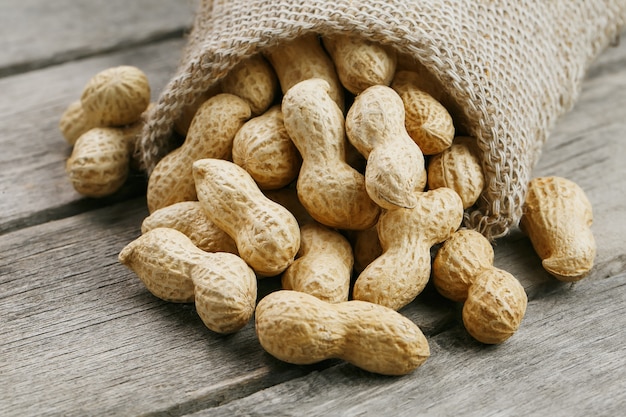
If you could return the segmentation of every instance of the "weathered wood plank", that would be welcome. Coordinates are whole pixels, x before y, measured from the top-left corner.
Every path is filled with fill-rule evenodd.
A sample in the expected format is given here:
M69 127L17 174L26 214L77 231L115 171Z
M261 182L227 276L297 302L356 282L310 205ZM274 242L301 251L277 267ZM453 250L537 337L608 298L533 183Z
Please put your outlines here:
M4 149L0 157L2 168L0 172L0 234L23 227L62 217L138 194L143 190L140 180L114 197L100 200L86 199L75 192L65 173L65 161L71 152L71 147L63 138L58 128L59 118L68 104L79 98L83 88L88 79L98 72L108 67L125 64L138 66L146 73L151 85L154 100L174 72L184 40L177 39L134 49L0 79L0 89L2 96L0 103L0 148Z
M197 316L192 305L182 305L163 302L150 295L133 273L117 262L117 253L138 234L141 221L148 214L143 199L139 199L5 234L0 240L0 374L0 415L39 415L49 413L60 415L133 415L151 413L183 414L230 401L295 377L333 365L336 361L305 367L289 366L267 355L258 344L252 322L236 335L221 336L207 330ZM436 333L447 327L452 318L450 305L435 299L406 308L405 313L422 326L425 332ZM260 280L259 298L279 287L280 281L275 278Z
M0 3L0 76L4 76L68 61L101 53L170 37L178 37L190 27L199 0L94 0L77 2L72 0L60 0L52 2L41 0L5 0Z
M383 415L406 416L424 415L505 416L540 415L553 416L616 416L622 414L626 403L626 359L622 353L626 338L623 329L626 324L626 273L612 278L595 282L587 281L573 287L530 302L524 325L512 339L499 346L488 347L472 341L460 328L430 338L432 355L423 366L410 375L400 378L388 378L361 372L346 363L287 382L226 405L197 412L194 416L316 416L336 415L347 416L378 416Z

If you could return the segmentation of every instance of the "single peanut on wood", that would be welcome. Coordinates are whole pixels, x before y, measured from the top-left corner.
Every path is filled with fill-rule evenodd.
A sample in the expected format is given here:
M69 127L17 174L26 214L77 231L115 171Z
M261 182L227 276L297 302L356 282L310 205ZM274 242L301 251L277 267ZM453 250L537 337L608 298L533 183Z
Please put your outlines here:
M479 158L472 151L471 145L472 138L466 137L457 137L451 146L440 153L431 157L428 164L428 185L429 189L433 189L443 187L447 187L452 189L458 193L462 200L464 209L471 207L478 199L484 187L485 181Z
M334 35L323 38L323 43L334 63L339 79L344 87L353 94L358 94L369 87L376 85L389 85L393 78L396 67L396 52L390 48L365 40L358 36L344 35Z
M206 214L201 204L197 201L186 201L170 205L157 210L144 219L141 226L141 230L144 234L153 229L163 227L176 229L186 235L199 248L208 252L227 252L237 254L237 248L234 240L214 223Z
M90 79L84 89L81 96L81 103L86 116L94 126L123 126L137 121L150 103L151 91L146 75L138 68L124 65L106 69L100 72Z
M404 125L405 113L402 99L388 86L374 86L367 89L357 96L346 117L346 133L350 142L367 160L365 171L365 186L370 198L380 206L387 209L404 208L412 208L417 204L416 192L423 190L426 184L426 170L423 154L407 133Z
M254 55L239 64L229 71L225 78L221 80L220 84L223 92L235 95L243 99L249 104L253 116L258 116L262 114L271 106L279 90L279 84L275 72L269 63L264 59L262 55Z
M428 93L420 88L419 73L407 71L397 71L391 86L402 99L406 113L405 125L408 133L425 155L432 155L437 154L450 147L454 139L455 131L452 117L444 106Z
M284 96L282 105L285 126L289 135L302 156L303 160L297 182L298 195L302 204L314 219L323 224L333 228L358 230L372 227L376 222L381 209L369 198L366 189L364 176L346 163L345 156L346 144L344 118L340 109L329 96L329 83L320 79L311 79L299 83L291 88Z
M269 294L258 303L255 316L256 333L263 348L274 357L286 362L296 364L310 364L331 358L339 358L367 371L387 375L401 375L408 374L425 362L430 355L429 345L421 330L412 321L391 309L378 305L361 301L347 301L339 303L327 303L309 294L293 291L282 290Z
M122 129L101 127L103 128L93 128L80 136L74 145L71 155L66 162L66 172L75 190L81 194L91 197L101 197L110 195L119 190L127 179L130 167L131 150L127 139Z
M309 34L281 44L281 45L265 52L265 55L277 74L281 88L284 94L295 85L302 81L314 78L323 79L328 83L328 93L339 108L343 111L345 105L343 89L338 77L332 60L324 50L316 34Z
M197 248L189 238L177 230L166 228L157 228L147 232L126 246L119 254L119 261L137 274L139 278L153 295L166 301L185 303L194 301L197 313L208 328L219 333L232 333L242 328L248 323L254 312L256 302L257 288L256 276L243 260L231 253L209 253Z
M561 281L571 282L579 280L587 276L593 266L596 253L596 244L591 228L593 216L591 203L580 186L564 177L537 177L530 181L520 224L522 229L529 237L537 254L541 258L544 269Z
M372 302L397 310L409 304L425 287L430 277L431 265L430 249L434 245L445 241L461 224L463 217L462 199L452 190L447 188L440 188L418 194L417 205L411 209L386 210L381 214L377 228L383 253L366 267L356 280L353 291L354 299Z
M265 197L252 178L244 169L231 162L217 159L202 159L193 163L193 174L199 200L209 218L235 240L240 256L261 276L272 276L280 274L292 263L300 246L300 230L297 221L287 209Z
M279 105L271 108L265 113L246 122L234 137L232 155L233 162L245 169L254 179L262 190L283 188L297 178L301 163L301 158L296 148L284 127L283 115Z
M513 335L518 329L525 314L527 303L527 297L524 289L518 280L509 273L493 266L494 256L493 249L489 241L477 231L462 229L453 234L438 251L433 262L433 282L437 290L445 297L458 302L464 302L462 315L464 324L469 334L482 343L491 344L502 343Z
M192 201L197 199L195 186L192 171L192 163L198 159L209 158L231 159L232 145L236 133L251 116L250 106L242 99L230 94L220 94L211 98L201 105L193 119L184 143L160 160L150 175L147 191L147 204L150 212L181 201Z
M351 247L347 239L338 232L316 223L310 223L301 227L301 243L297 258L285 271L282 276L282 287L287 290L295 290L312 295L324 301L334 303L348 300L352 269L354 261Z

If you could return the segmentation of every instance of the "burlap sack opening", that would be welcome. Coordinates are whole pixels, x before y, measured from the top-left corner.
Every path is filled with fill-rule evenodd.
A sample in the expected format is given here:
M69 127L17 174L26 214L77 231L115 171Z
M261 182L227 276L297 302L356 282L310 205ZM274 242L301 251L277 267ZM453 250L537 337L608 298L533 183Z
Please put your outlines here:
M572 107L579 93L581 82L589 65L603 49L616 40L626 21L626 0L504 0L500 1L468 0L310 0L306 2L290 0L202 0L178 69L150 113L140 139L139 156L148 175L162 157L173 148L173 125L184 107L222 78L238 63L245 58L307 33L326 35L341 33L357 34L368 40L395 47L398 52L410 55L444 86L466 124L463 129L477 139L487 185L477 205L466 213L465 224L492 239L506 234L519 220L528 182L547 136L557 117Z

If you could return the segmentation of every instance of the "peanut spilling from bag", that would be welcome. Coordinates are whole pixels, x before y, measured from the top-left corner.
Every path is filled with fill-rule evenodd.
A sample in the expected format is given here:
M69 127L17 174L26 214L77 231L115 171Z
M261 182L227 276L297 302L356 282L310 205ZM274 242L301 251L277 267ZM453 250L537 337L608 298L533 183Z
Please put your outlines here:
M338 357L368 371L391 375L407 374L421 365L431 354L421 329L397 311L413 301L433 276L433 284L442 296L463 303L462 321L470 336L489 344L505 342L518 330L528 305L524 287L513 275L493 266L494 252L490 242L476 231L460 229L465 211L475 205L486 185L475 139L455 134L460 112L423 66L406 56L398 56L392 47L378 45L351 34L321 38L311 34L288 41L244 60L184 107L174 127L185 141L159 162L148 180L147 200L150 214L142 223L142 235L123 249L118 260L133 270L153 295L173 302L193 302L206 327L225 334L245 327L255 310L257 277L279 276L283 289L264 297L256 307L256 332L262 347L279 359L293 364L307 364ZM150 96L143 73L127 66L98 73L87 85L80 101L70 104L59 125L68 142L76 145L66 168L77 190L89 196L107 195L118 190L128 174L128 161ZM521 224L549 272L565 282L583 278L592 266L596 247L591 232L591 204L579 187L564 179L551 177L532 180ZM351 278L356 277L349 301Z

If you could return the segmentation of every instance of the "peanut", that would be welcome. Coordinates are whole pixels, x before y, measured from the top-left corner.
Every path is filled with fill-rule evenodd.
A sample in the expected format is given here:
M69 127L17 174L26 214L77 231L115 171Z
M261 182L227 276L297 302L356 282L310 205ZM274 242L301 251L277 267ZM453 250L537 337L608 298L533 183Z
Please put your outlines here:
M367 194L364 176L348 165L345 160L345 149L346 145L344 119L341 111L329 94L330 87L326 81L319 79L310 79L299 83L291 88L284 96L282 105L285 128L301 155L303 160L297 183L298 195L302 204L314 219L325 225L342 229L367 229L376 223L380 210Z
M394 50L375 43L364 40L360 37L349 35L335 35L323 38L323 44L334 62L339 79L343 86L353 94L357 94L374 85L389 85L393 78L396 67L396 55Z
M417 205L412 209L385 210L380 217L377 228L383 253L366 267L358 277L354 285L353 294L354 299L372 302L397 310L409 304L425 287L430 277L431 263L430 249L434 245L445 241L461 224L463 217L462 203L459 196L449 188L441 188L418 194Z
M240 255L260 276L274 276L284 271L293 261L300 245L300 231L297 221L287 209L265 197L252 178L244 169L231 162L217 159L202 159L193 163L193 174L199 200L209 218L235 241Z
M157 210L144 219L141 226L141 230L144 234L153 229L163 227L176 229L186 235L199 248L208 252L227 252L237 254L237 248L233 239L209 219L201 205L198 201L186 201L170 205Z
M196 247L189 238L177 230L166 228L157 228L147 232L123 248L119 255L119 261L137 274L139 278L153 295L166 301L185 303L195 301L196 310L202 321L210 330L220 333L233 333L245 326L253 315L256 303L257 285L255 274L239 257L230 253L213 253L205 252Z
M102 197L110 195L119 190L125 182L129 173L131 148L123 130L115 128L100 127L91 129L79 137L75 144L71 155L66 162L66 171L70 181L77 192L90 197Z
M451 147L446 149L440 153L431 157L428 164L428 185L429 189L433 189L441 187L447 187L452 189L458 193L462 200L464 209L471 207L478 199L484 187L485 181L481 165L478 157L472 151L470 142L473 138L463 137L457 137Z
M186 138L182 146L169 153L158 163L149 178L147 190L147 204L150 212L181 201L192 201L197 199L195 186L192 171L192 163L196 160L204 158L212 158L231 159L232 145L235 134L251 116L250 108L244 100L231 94L219 94L209 99L200 106L193 120Z
M61 116L59 123L59 129L66 140L70 145L74 145L78 138L83 134L92 128L97 127L94 123L88 119L82 107L80 100L76 100L69 105Z
M462 315L465 327L470 335L482 343L491 344L502 343L513 335L519 328L527 307L527 297L523 287L516 278L509 273L493 266L494 255L492 246L486 238L474 230L463 229L458 231L443 244L436 255L433 264L433 282L436 288L444 297L464 303Z
M121 126L131 124L138 120L150 103L151 91L146 75L138 68L125 65L109 68L100 72L90 79L85 87L81 96L81 104L88 119L96 126Z
M288 209L294 216L300 225L301 226L314 221L314 220L306 210L299 200L295 186L289 186L275 190L265 190L263 191L266 197Z
M377 227L375 226L369 229L360 231L356 231L353 235L354 269L356 273L360 274L366 267L383 253L378 234Z
M367 160L365 171L365 184L367 192L371 199L380 206L387 209L402 208L412 208L417 204L416 191L422 191L426 184L426 170L423 154L417 145L411 140L404 127L404 107L401 99L390 87L378 85L368 88L357 96L347 115L345 124L347 136L350 142Z
M347 239L338 232L316 223L310 223L301 227L301 244L297 255L298 257L285 271L282 276L282 285L283 289L300 291L314 296L324 301L334 303L348 300L351 275L354 260L351 247Z
M274 71L268 62L264 59L262 55L254 55L234 67L221 82L221 87L223 92L235 95L243 99L249 104L253 116L258 116L264 113L272 104L275 98L279 88L278 80Z
M347 301L339 303L327 303L311 295L294 291L283 290L269 294L258 303L255 320L256 332L262 347L273 356L285 362L296 364L310 364L331 358L339 358L367 371L387 375L403 375L411 372L427 360L430 354L428 343L420 329L413 322L395 311L382 306L361 301Z
M284 127L283 114L278 105L271 108L264 114L252 119L245 123L235 136L233 143L232 156L233 162L245 169L254 179L262 190L283 188L297 177L301 163L301 158L296 148Z
M343 112L345 106L343 88L339 80L332 61L321 45L317 35L309 34L284 43L279 46L265 52L266 57L276 72L283 94L300 82L308 79L317 78L325 80L328 84L328 93L332 99Z
M432 155L437 154L450 147L454 138L455 131L452 117L443 105L427 92L420 89L419 74L414 72L404 71L398 71L395 76L391 86L402 99L406 113L405 123L407 132L413 140L420 148L425 155Z
M192 121L197 111L202 104L212 97L221 93L222 93L220 82L212 85L209 89L196 97L191 103L186 105L179 116L174 123L174 128L177 133L183 136L186 136Z
M544 269L559 280L568 282L577 281L588 275L592 268L596 254L596 244L591 228L593 220L592 206L584 191L575 183L564 178L551 176L536 178L530 181L520 224L522 230L527 233L537 254L541 258Z

